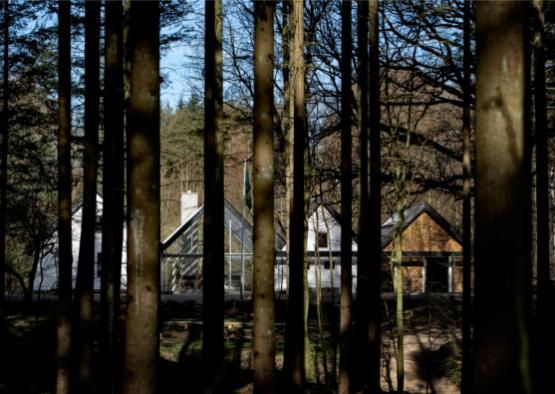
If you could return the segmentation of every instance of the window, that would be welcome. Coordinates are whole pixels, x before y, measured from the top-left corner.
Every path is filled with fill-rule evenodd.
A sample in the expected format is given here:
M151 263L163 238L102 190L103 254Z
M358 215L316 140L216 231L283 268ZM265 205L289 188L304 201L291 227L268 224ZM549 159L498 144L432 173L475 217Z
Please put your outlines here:
M318 248L328 248L328 236L327 232L318 232Z

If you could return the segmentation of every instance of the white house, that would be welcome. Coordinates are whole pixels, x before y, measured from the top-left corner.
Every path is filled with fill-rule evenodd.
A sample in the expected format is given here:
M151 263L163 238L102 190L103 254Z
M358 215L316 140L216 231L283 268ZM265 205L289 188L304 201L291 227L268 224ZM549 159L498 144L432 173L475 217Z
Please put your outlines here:
M192 292L200 290L202 283L201 275L203 234L202 222L203 216L203 206L198 206L198 200L195 193L183 193L182 198L182 223L162 244L162 290L175 293ZM310 288L331 288L340 288L340 251L341 229L338 213L329 206L313 204L309 213L307 241L307 252L309 261L308 282ZM226 200L224 210L226 239L225 244L225 285L227 290L251 290L253 254L252 235L252 225ZM275 290L279 292L287 289L288 269L286 259L286 243L282 234L276 234ZM356 285L356 260L357 244L353 239L352 243L353 257L352 265L353 275L353 291Z
M33 286L33 291L47 291L56 290L58 286L58 260L57 247L55 246L52 250L43 257L39 263ZM73 286L75 286L80 245L82 216L83 206L82 201L75 204L72 210L72 251L73 263L72 272ZM101 251L101 222L103 203L102 195L97 194L96 205L97 224L95 232L95 266L94 289L100 291L100 279L99 258ZM127 284L127 276L126 261L127 257L126 250L126 227L124 226L123 234L122 253L122 288ZM58 239L58 235L56 231L53 236L53 244L57 245Z
M340 217L339 213L332 208L321 204L318 205L314 204L309 215L308 222L307 245L307 252L309 265L308 272L308 282L309 288L317 288L318 286L322 288L340 288L340 278L341 274L340 263L340 252L341 232ZM287 286L287 267L285 259L286 246L283 246L276 265L275 284L276 290L286 290ZM353 288L355 289L357 269L356 261L357 243L353 238L352 243L352 250L353 254L352 258Z

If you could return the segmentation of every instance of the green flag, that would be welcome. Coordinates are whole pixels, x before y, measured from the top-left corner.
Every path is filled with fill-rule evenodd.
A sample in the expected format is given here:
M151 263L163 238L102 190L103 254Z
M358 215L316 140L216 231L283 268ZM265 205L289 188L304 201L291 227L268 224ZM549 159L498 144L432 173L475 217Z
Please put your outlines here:
M251 188L250 176L248 166L248 160L244 160L244 188L243 193L244 203L245 205L249 210L252 209L252 205Z

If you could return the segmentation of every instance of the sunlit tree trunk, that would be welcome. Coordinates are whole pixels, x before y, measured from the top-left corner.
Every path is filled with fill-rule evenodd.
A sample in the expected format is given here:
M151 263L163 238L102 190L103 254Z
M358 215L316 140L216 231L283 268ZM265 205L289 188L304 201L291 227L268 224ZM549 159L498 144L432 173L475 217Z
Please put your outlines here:
M71 212L71 153L70 149L71 133L71 74L70 21L70 3L65 1L59 1L58 18L59 29L58 46L58 76L59 80L58 94L59 116L58 143L58 271L59 278L58 283L59 300L58 305L57 340L57 371L56 390L58 394L68 393L70 389L70 373L71 324L72 272L72 261Z
M253 279L253 347L254 393L275 393L275 326L274 269L275 249L274 216L273 107L273 82L274 38L273 34L274 2L266 1L255 1L254 6L255 36L254 61L254 79L255 87L254 110L254 136L253 140L254 154L253 188L254 210L253 259L254 266Z
M289 238L290 218L293 202L293 147L294 125L293 121L294 115L294 101L291 80L292 59L291 55L294 43L292 39L293 34L292 13L292 4L291 0L282 0L282 42L283 62L282 75L283 79L284 109L283 119L285 138L284 136L285 146L284 152L286 165L285 172L285 211L286 223L284 226L286 232L285 236L287 244L286 247L287 252L286 261L290 262L290 251Z
M117 330L120 300L122 248L123 232L124 172L124 135L123 126L124 112L123 75L123 9L121 0L106 1L105 22L106 35L105 33L104 116L103 168L103 205L102 228L101 279L101 361L100 369L101 373L100 386L102 393L116 392L116 380L120 350L117 345Z
M205 392L213 392L216 388L222 372L224 349L224 332L223 328L224 310L224 182L223 162L224 138L222 123L223 119L223 80L222 41L222 0L205 1L205 21L206 25L205 48L205 96L204 183L205 194L204 215L204 230L203 263L203 359L205 366L206 376L204 380Z
M471 161L471 115L470 111L471 99L471 72L470 74L471 53L470 36L471 38L470 9L470 0L464 0L464 36L463 93L464 97L463 110L463 212L462 224L463 230L463 302L462 355L461 390L463 394L467 394L472 393L471 379L472 315L472 264L471 213L471 186L472 182Z
M160 228L160 170L159 136L160 122L159 73L159 2L147 2L129 1L128 6L127 66L129 90L127 106L127 187L128 271L127 304L125 331L123 393L156 393L159 347L158 324L158 309L160 293L160 262L159 258Z
M341 65L341 189L341 278L340 326L339 393L344 394L351 392L352 378L351 346L352 324L352 164L351 147L352 143L351 128L352 103L351 80L351 1L344 1L341 5L342 30Z
M496 2L476 2L477 52L476 133L475 298L474 309L473 392L478 394L495 392L528 393L532 391L530 375L530 338L529 334L531 262L531 188L528 83L528 6L526 2L500 1Z
M0 347L4 347L6 338L5 312L5 290L6 268L6 232L7 210L7 164L9 144L9 44L9 27L10 23L9 16L9 4L8 0L3 0L3 37L4 41L3 50L3 57L2 116L2 136L0 172Z
M289 275L288 312L285 341L284 368L290 390L301 391L305 377L305 338L306 334L305 319L305 306L306 300L305 283L306 267L304 239L305 235L304 189L305 143L304 78L304 27L303 18L304 4L302 0L293 0L292 7L291 27L294 31L291 75L291 80L294 104L293 157L293 203L290 216L289 237Z
M93 303L95 260L96 199L97 190L99 103L99 45L100 3L95 1L86 1L85 6L85 96L84 143L83 164L84 162L82 223L79 254L78 270L76 283L77 325L75 335L78 359L78 386L80 393L93 393L92 359L93 355Z

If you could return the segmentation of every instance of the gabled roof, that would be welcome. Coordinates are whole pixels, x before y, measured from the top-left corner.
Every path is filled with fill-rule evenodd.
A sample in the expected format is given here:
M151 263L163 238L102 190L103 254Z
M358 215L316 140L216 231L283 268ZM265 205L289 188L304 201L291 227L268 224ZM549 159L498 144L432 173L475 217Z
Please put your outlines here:
M224 200L224 211L227 216L224 225L229 228L230 221L233 236L239 241L243 241L247 249L252 249L252 237L253 227L243 216L240 212L233 207L233 205L226 200ZM202 218L204 208L203 204L189 215L188 219L182 224L169 236L161 243L161 251L163 252L179 238L198 220ZM276 247L279 247L282 241L281 237L276 236ZM244 232L243 237L241 234L242 230Z
M194 222L202 215L203 209L203 205L191 213L186 221L176 228L173 233L168 236L161 244L161 252L163 252L184 233L187 229L191 227Z
M71 213L72 217L76 212L82 208L83 204L83 199L82 197L72 203ZM96 196L96 200L97 206L98 206L99 201L102 206L103 204L103 197L101 193L97 191Z
M454 239L462 245L462 239L460 235L452 225L448 221L426 202L420 202L411 206L404 211L404 216L403 231L411 225L418 217L424 213L426 213L444 230ZM394 240L396 224L400 221L396 212L382 224L381 235L382 249Z
M309 209L308 213L307 218L311 217L320 206L327 211L333 219L337 222L339 226L342 226L342 221L341 214L334 207L336 204L325 200L320 197L312 199ZM358 235L353 228L351 230L351 237L354 242L358 245Z
M426 213L450 236L462 245L462 239L460 235L452 225L440 214L426 202L421 202L413 205L405 210L404 215L403 231L407 228L421 215ZM203 215L203 206L200 207L193 211L187 220L182 224L169 236L161 243L162 253L172 244ZM235 222L232 227L242 227L246 233L243 241L252 243L252 226L227 200L223 200L226 211L230 214ZM388 244L392 242L395 235L395 227L399 220L398 215L395 213L384 222L381 227L381 238L382 248L385 248ZM327 210L340 226L341 222L340 215L331 205L316 201L312 201L308 213L309 218L320 206ZM285 241L282 235L276 233L276 247L278 251L285 245ZM357 234L353 231L352 236L354 241L358 243ZM234 236L239 237L235 230L232 230Z

